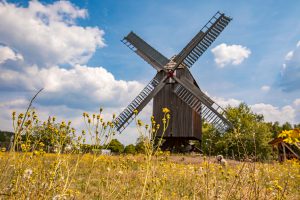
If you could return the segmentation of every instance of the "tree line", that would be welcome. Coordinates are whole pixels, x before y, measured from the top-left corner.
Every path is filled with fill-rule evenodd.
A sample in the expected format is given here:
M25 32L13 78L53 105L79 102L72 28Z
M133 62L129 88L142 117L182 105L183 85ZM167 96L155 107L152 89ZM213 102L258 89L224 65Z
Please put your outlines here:
M246 158L253 158L261 160L272 159L272 157L277 157L271 153L273 153L271 145L268 144L271 140L275 138L284 130L291 130L295 128L300 128L300 124L292 124L288 122L281 124L278 122L264 122L264 115L254 113L248 105L242 102L238 107L226 107L226 117L233 125L234 129L229 130L223 134L220 134L214 127L203 121L202 135L202 139L201 143L196 143L196 146L201 149L205 155L212 155L210 156L221 154L227 157L240 160ZM132 144L125 146L116 139L113 139L107 148L116 153L128 153L132 154L139 153L143 153L143 137L137 138L136 144Z
M300 127L300 123L292 125L288 122L281 125L279 122L265 122L263 115L254 113L247 104L243 103L236 107L230 107L230 106L226 108L226 116L233 125L234 129L229 130L223 134L219 134L211 125L204 123L203 127L202 148L205 154L214 155L221 154L234 159L241 159L245 157L251 157L262 160L269 159L273 156L272 153L271 145L268 144L271 140L275 138L284 130L289 130Z
M290 130L296 128L300 128L300 124L291 124L288 122L281 124L278 122L265 122L263 115L254 113L247 104L243 103L236 107L226 107L226 117L233 125L234 129L229 130L223 134L220 134L214 127L203 121L202 135L202 139L201 143L195 144L207 155L216 155L221 154L227 157L230 157L234 159L241 159L245 157L254 157L258 159L270 159L272 156L272 151L271 147L268 143L274 138L275 138L284 130ZM95 150L103 148L109 149L113 152L118 153L126 153L131 154L142 153L144 152L143 137L139 137L135 144L130 144L126 146L116 139L112 139L109 144L104 147L99 145L98 146L85 144L80 147L84 152L90 152L91 150ZM46 128L41 127L37 127L32 135L32 142L37 138L42 141L45 146L49 146L53 138L52 129L46 126ZM0 131L0 144L7 144L10 142L10 138L13 133L5 131ZM72 141L72 137L70 135L64 139L67 143Z

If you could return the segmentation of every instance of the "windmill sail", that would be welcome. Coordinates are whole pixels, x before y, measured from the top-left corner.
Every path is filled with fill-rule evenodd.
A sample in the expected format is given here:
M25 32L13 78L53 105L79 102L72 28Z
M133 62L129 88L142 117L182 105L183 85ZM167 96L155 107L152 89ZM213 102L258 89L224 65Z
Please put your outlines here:
M176 57L174 61L178 64L174 67L176 68L179 66L186 66L190 68L197 60L208 48L224 29L232 19L219 12L217 12L208 22L199 32L186 46Z
M131 32L121 41L140 56L147 62L151 65L158 71L162 70L165 65L170 61L147 43L133 32Z
M208 122L215 126L218 131L222 133L232 126L224 114L224 110L200 90L192 75L188 76L186 74L177 78L174 72L176 68L180 67L184 68L189 72L188 68L190 68L197 60L209 47L229 23L232 19L219 12L218 11L177 56L170 60L161 54L133 32L131 32L121 41L151 65L159 72L146 86L140 93L121 113L114 121L115 129L121 133L135 117L134 111L137 110L139 113L150 101L166 84L166 79L170 80L174 79L176 81L170 81L167 83L176 83L173 92ZM197 124L191 120L191 125L193 126L192 137L194 137L198 127L193 125ZM168 94L173 90L166 90L164 94ZM179 132L176 132L178 137L182 137ZM192 112L186 105L188 112ZM185 78L189 76L191 80ZM194 119L199 121L199 117ZM163 79L161 75L164 75Z
M156 75L146 86L132 102L127 106L113 122L115 126L117 131L120 133L134 120L135 116L134 112L136 110L139 112L144 108L157 93L158 92L162 89L165 84L164 80L167 78L158 78L161 76Z
M178 83L177 84L174 89L174 93L181 99L190 106L193 110L199 114L201 114L202 118L209 123L211 123L220 133L224 133L227 129L232 127L232 125L226 118L224 114L225 110L212 100L206 95L198 88L184 78L175 78Z

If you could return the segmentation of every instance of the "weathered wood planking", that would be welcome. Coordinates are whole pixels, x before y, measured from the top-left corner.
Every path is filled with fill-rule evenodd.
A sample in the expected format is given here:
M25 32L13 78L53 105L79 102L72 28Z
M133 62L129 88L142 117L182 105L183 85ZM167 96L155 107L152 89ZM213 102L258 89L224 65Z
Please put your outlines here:
M164 135L164 138L171 138L194 139L201 140L202 128L200 115L197 113L188 105L179 98L176 95L173 91L175 84L168 84L154 97L153 104L153 114L155 118L156 122L162 125L162 119L163 117L162 108L165 107L169 108L171 112L171 118L169 126ZM184 76L192 82L195 82L189 71L185 69L176 69L176 77ZM161 136L163 128L162 126L157 136ZM160 72L160 75L163 76L165 72Z

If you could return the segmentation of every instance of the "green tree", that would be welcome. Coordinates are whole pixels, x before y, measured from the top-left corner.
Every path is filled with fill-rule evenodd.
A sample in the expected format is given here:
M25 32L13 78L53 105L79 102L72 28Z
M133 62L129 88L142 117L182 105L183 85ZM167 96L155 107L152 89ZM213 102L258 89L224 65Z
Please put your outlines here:
M294 128L298 128L299 130L300 126L300 123L296 124L294 124Z
M70 125L71 123L66 124L65 122L59 123L55 123L55 120L49 118L47 122L45 122L41 125L37 125L37 126L32 128L32 133L28 138L31 142L32 146L39 146L40 143L43 143L45 150L47 151L54 148L59 145L62 151L68 145L72 143L72 141L75 137L75 129L71 128ZM25 141L26 135L22 135L23 141Z
M265 159L269 157L271 153L271 148L268 144L272 137L270 126L266 123L264 121L263 115L259 115L252 112L250 108L244 103L242 103L237 107L228 107L226 110L226 115L229 120L233 125L234 129L229 130L223 134L219 134L213 127L207 124L204 124L203 131L203 149L205 153L213 155L220 154L237 158L241 159L248 156L255 156L259 159Z
M136 149L134 145L132 144L130 144L126 146L124 150L124 153L129 154L135 154L136 153Z
M145 144L144 146L145 137L141 136L137 139L135 148L137 153L145 153Z
M282 131L282 127L277 120L276 122L272 123L267 123L270 125L270 129L273 134L273 138L276 138L281 131Z
M292 130L293 129L292 125L288 122L285 122L282 126L282 130Z
M14 133L13 132L5 131L1 131L0 129L0 142L10 142L10 140L12 136Z
M118 153L122 153L124 150L124 145L116 139L112 139L109 144L107 148L111 150L113 152Z

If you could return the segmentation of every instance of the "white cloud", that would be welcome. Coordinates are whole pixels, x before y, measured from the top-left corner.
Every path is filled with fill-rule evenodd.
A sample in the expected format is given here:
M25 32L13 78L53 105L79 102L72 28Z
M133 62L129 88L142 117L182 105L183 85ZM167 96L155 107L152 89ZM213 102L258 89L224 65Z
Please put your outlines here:
M287 53L285 57L285 60L291 60L293 56L294 52L292 51L291 51Z
M54 106L44 106L40 105L37 103L39 100L40 96L37 96L37 98L34 102L32 107L33 109L34 107L37 112L40 121L45 121L47 120L49 116L55 116L57 117L57 121L72 121L72 126L80 130L83 128L83 124L82 116L83 110L77 109L71 109L64 105ZM26 110L29 104L29 102L30 98L27 99L23 98L14 98L9 100L3 101L0 104L1 113L0 114L0 130L4 130L13 131L12 120L12 112L14 111L18 113L25 113Z
M47 120L49 116L55 116L58 122L61 121L70 121L72 122L71 126L75 128L79 134L82 129L86 129L82 115L83 112L87 112L91 114L99 112L99 108L95 107L90 110L81 109L77 108L70 108L65 105L60 105L50 106L48 105L44 106L39 104L40 97L41 93L34 102L33 106L36 110L39 118L42 122L43 121ZM29 100L22 98L15 98L17 99L2 101L0 104L0 130L13 131L12 122L12 112L15 111L18 113L24 113L29 103ZM116 137L119 140L124 144L127 145L131 143L135 143L137 138L139 137L139 133L136 127L135 121L133 121L121 134L117 134ZM148 124L150 123L150 117L152 114L152 101L138 114L137 118ZM104 107L103 113L103 117L105 121L112 119L112 114L114 113L118 114L122 111L125 106L123 107Z
M300 47L300 42L299 40L296 46L299 47Z
M300 98L298 98L294 100L293 103L293 107L295 108L296 116L296 122L299 123L300 123Z
M135 143L140 134L137 129L137 127L135 123L135 121L133 121L122 133L117 135L117 139L118 139L123 142L122 143L127 145L131 143ZM138 114L137 119L138 119L142 120L145 124L150 124L150 118L152 115L152 101ZM163 123L161 122L156 122L161 124ZM121 110L120 111L121 113Z
M27 100L23 98L21 99L16 99L8 101L0 102L0 108L9 107L24 106L29 103L28 100Z
M212 96L206 91L204 91L204 93L220 106L223 108L226 108L227 106L236 107L241 103L243 102L237 99L231 98L227 99L220 97Z
M291 105L286 105L282 107L277 107L270 104L260 103L249 105L249 106L253 112L259 114L263 114L264 116L264 120L267 122L274 122L278 121L282 124L286 122L288 122L292 124L299 123L300 123L300 97L299 99L295 99ZM228 99L217 97L212 97L213 100L222 107L225 108L229 105L229 106L236 107L243 101L236 99L232 98Z
M283 63L283 67L280 73L279 77L276 81L278 86L285 92L291 92L296 91L300 89L299 84L300 86L300 44L299 46L300 40L296 46L296 48L288 53L285 57L285 63Z
M11 115L13 111L22 112L24 112L29 102L29 101L24 98L15 98L4 101L2 100L0 103L0 111L1 109L0 116L0 130L4 130L13 131L12 120L12 115Z
M226 108L228 106L234 107L238 106L241 102L242 101L232 98L227 99L219 97L212 97L213 100L219 105L224 108Z
M251 53L250 49L247 48L240 45L228 45L224 43L222 43L211 50L215 58L214 59L217 65L222 68L223 67L230 64L234 65L238 65L242 63L244 60L244 59L248 58Z
M296 99L295 99L293 103L295 106L300 106L300 98Z
M22 54L23 58L23 62L18 63L13 68L11 63L8 65L1 65L0 72L0 88L4 91L10 90L15 91L33 91L41 88L45 88L42 96L45 104L49 103L55 105L60 105L69 103L75 106L86 107L86 105L92 105L102 103L106 103L120 105L128 100L129 96L137 94L138 90L142 88L142 84L135 81L130 81L116 80L112 74L102 67L91 67L76 63L86 63L98 47L104 47L103 31L96 27L83 27L76 24L77 18L84 18L88 15L87 10L79 8L67 1L58 1L51 4L43 4L37 1L30 1L27 7L23 7L13 4L4 2L0 2L0 35L1 41ZM7 47L0 49L6 52L5 54L1 53L2 60L22 58ZM71 64L65 69L61 64Z
M23 56L22 55L15 52L10 48L9 47L0 45L0 64L1 64L8 60L23 60Z
M25 70L20 72L7 69L0 69L0 81L2 84L1 88L6 86L18 90L22 89L31 91L40 89L41 88L46 89L43 91L45 100L58 102L55 104L62 104L68 102L76 106L83 107L82 102L83 100L85 104L97 104L122 105L137 95L139 91L143 88L143 84L136 81L130 81L116 80L112 74L102 67L91 67L79 65L76 65L70 69L65 69L55 66L48 68L40 69L36 66L27 67Z
M267 92L270 90L270 86L266 85L263 85L261 88L262 91Z
M254 104L249 106L253 112L259 114L263 114L266 122L274 122L278 121L282 124L286 122L292 123L292 124L300 122L300 99L295 99L292 105L288 105L281 107L277 107L270 104L260 103ZM214 101L222 107L225 108L228 106L237 107L242 101L237 99L231 98L227 99L219 97L211 97ZM209 96L207 93L206 94Z
M76 7L68 1L58 1L52 4L45 5L37 1L30 1L28 7L19 7L14 4L4 2L0 3L0 39L6 44L21 53L27 63L36 64L40 67L49 66L59 64L72 64L77 63L81 64L86 63L93 54L97 47L104 47L103 31L96 27L83 27L76 25L76 19L81 18L85 18L87 15L87 11Z
M144 85L136 81L132 81L116 80L114 76L103 67L96 67L86 66L85 64L97 49L105 46L103 37L104 32L97 27L84 27L77 24L76 20L80 18L86 18L88 14L87 10L81 9L66 1L58 1L51 4L43 4L37 1L30 1L27 8L12 3L0 2L0 34L1 42L7 45L7 49L1 46L0 81L0 91L4 93L0 98L0 129L8 130L12 130L11 117L11 113L14 109L18 112L24 112L28 104L28 101L38 89L44 88L43 92L38 96L33 105L44 120L49 116L55 115L60 120L71 120L74 126L79 129L83 128L82 112L96 112L102 105L105 109L107 119L113 113L117 114L138 94ZM20 59L20 62L11 62L3 63L9 60L15 60Z
M269 122L273 122L277 121L281 123L289 122L293 124L294 123L296 123L295 119L296 115L296 111L295 110L292 106L288 105L281 108L276 107L270 104L259 103L250 106L252 110L256 113L261 114L265 115L264 116L265 121Z

